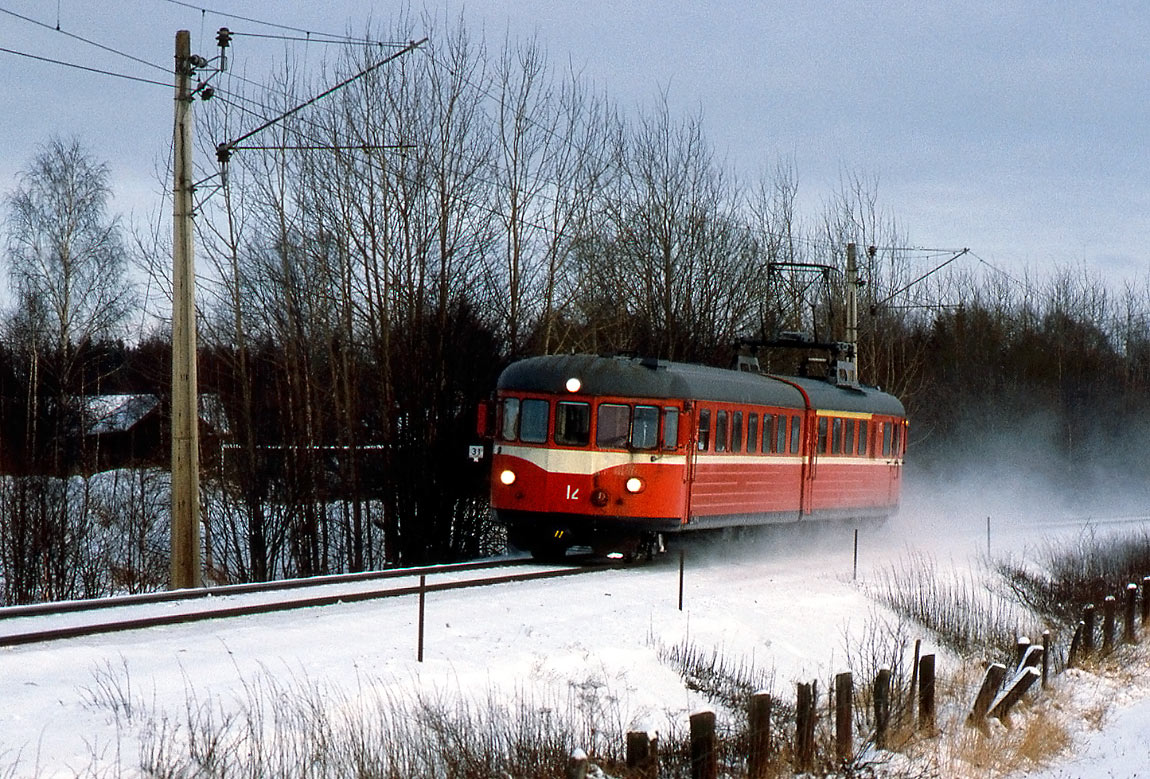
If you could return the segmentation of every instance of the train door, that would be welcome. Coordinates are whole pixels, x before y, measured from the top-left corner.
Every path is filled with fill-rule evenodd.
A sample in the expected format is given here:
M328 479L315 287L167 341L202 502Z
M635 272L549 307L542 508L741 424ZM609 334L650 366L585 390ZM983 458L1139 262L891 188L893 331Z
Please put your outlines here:
M895 421L883 423L883 434L882 438L883 454L887 465L888 479L888 488L887 499L889 504L893 505L899 503L901 473L902 451L904 444L904 428L900 419Z
M813 504L815 480L818 464L817 455L817 412L808 407L802 417L802 427L800 439L800 452L802 463L802 472L800 506L800 517L810 515L813 509ZM795 416L792 420L797 420L801 417Z
M684 526L690 522L692 511L692 498L695 484L698 452L700 448L699 442L703 439L704 445L709 433L710 411L701 409L695 403L687 402L684 406L683 422L686 429L684 435L685 454L683 512L681 522ZM701 429L700 417L704 416L708 426L706 430Z

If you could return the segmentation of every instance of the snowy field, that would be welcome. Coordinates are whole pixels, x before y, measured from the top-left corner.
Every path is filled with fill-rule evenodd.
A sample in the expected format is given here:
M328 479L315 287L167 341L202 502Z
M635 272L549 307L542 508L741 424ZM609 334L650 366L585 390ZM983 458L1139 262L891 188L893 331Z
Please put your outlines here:
M441 697L483 700L493 695L559 701L575 692L603 709L604 729L684 727L689 712L712 704L690 690L659 654L674 646L691 646L769 671L774 693L791 697L795 681L824 680L845 669L846 647L885 614L865 593L865 584L892 563L925 555L946 566L977 572L987 549L986 513L925 503L909 495L902 514L882 528L865 528L859 533L858 576L854 578L853 527L836 526L807 533L780 531L736 539L713 538L687 545L684 609L678 610L678 555L670 553L653 564L625 570L604 569L571 578L432 594L428 598L424 663L416 663L417 603L414 597L201 623L0 650L0 776L110 776L135 764L139 737L126 716L128 704L178 720L191 700L243 706L247 692L270 675L289 687L319 687L354 700L358 690L424 691ZM1114 703L1098 719L1102 729L1082 725L1067 755L1033 775L1045 777L1146 776L1150 750L1140 732L1150 716L1150 700L1084 676L1076 694ZM1072 539L1082 531L1080 521L1034 529L1032 516L993 517L991 551L1023 555L1051 537ZM935 650L924 633L924 652Z

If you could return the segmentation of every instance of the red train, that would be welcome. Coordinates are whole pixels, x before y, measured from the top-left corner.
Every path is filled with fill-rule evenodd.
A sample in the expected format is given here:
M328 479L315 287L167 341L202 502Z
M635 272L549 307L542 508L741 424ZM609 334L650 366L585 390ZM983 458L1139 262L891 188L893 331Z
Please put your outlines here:
M791 522L808 518L886 517L898 510L907 425L905 409L896 398L871 387L839 386L820 379L775 376L650 359L580 355L553 355L526 359L508 366L498 381L491 503L500 521L508 527L510 543L543 558L561 557L571 545L589 545L600 553L619 552L629 555L653 547L660 534L740 525Z

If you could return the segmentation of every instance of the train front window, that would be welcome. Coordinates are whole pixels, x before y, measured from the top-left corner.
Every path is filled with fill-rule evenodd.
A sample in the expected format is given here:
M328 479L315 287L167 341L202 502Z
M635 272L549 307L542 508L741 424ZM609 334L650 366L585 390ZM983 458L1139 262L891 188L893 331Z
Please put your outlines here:
M737 411L732 414L732 435L731 452L742 452L743 430L743 412Z
M858 448L856 452L860 455L867 455L867 441L869 426L869 421L860 421L859 428Z
M503 402L501 436L502 440L509 441L516 441L518 434L519 412L520 402L518 398L506 398Z
M549 409L549 401L540 399L524 399L521 403L519 436L521 441L532 443L543 443L547 441Z
M836 417L832 419L832 445L831 454L840 454L842 450L843 432L843 419Z
M883 433L883 456L888 458L891 454L892 425L889 423L882 423Z
M628 441L630 425L630 406L623 404L605 404L598 406L598 413L596 431L596 446L603 448L625 448Z
M631 446L636 449L655 449L658 444L659 418L659 408L652 406L637 405L634 410L634 416L631 434Z
M728 448L728 412L724 410L719 410L716 417L715 440L715 452L725 452Z
M748 415L747 432L747 452L752 453L758 449L758 416L755 412Z
M562 401L557 404L555 431L555 442L560 445L577 446L586 446L589 442L590 418L590 404L580 402Z
M678 441L678 432L679 412L678 408L668 407L663 409L663 449L668 450L672 450L676 449Z
M790 451L792 454L800 452L800 417L796 415L791 417L790 447Z

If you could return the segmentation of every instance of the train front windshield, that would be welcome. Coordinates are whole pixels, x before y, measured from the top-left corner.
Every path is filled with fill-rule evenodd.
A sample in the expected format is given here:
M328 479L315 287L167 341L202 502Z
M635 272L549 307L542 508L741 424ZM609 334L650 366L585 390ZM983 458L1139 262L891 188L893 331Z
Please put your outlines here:
M599 402L593 409L591 402L561 400L554 404L554 414L552 422L551 405L546 399L506 397L501 404L500 439L507 442L545 444L549 442L565 447L589 447L594 436L595 448L606 449L653 450L659 448L674 450L678 443L679 408L608 401Z

